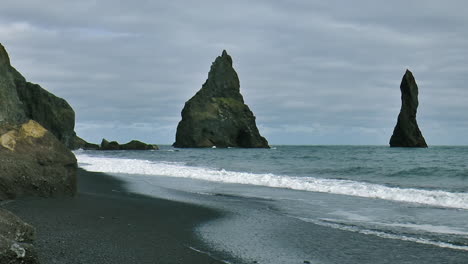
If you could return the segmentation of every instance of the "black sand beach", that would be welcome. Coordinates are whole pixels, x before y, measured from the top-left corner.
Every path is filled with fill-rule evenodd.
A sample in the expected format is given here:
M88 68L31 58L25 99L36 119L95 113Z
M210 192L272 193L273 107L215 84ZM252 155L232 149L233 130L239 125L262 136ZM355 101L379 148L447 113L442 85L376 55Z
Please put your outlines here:
M3 206L36 227L37 233L35 245L39 253L41 262L45 264L54 263L80 264L99 263L141 263L194 263L224 263L189 247L197 248L200 242L194 236L192 230L198 223L219 217L221 213L206 208L128 193L120 181L102 173L92 173L79 169L79 182L78 193L75 198L60 198L46 199L30 198L13 201Z

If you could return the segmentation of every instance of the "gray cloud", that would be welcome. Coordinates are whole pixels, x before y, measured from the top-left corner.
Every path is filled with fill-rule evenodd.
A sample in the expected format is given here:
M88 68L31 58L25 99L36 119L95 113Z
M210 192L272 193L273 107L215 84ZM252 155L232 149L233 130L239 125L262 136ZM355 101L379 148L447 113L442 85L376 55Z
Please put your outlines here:
M233 57L235 67L241 79L241 90L247 103L255 114L262 133L274 144L386 144L392 132L400 106L399 83L406 67L413 71L420 87L419 124L429 144L468 144L465 134L468 126L467 109L468 60L466 50L468 43L468 18L465 13L468 4L463 1L351 1L231 1L120 1L47 1L15 1L5 0L0 11L0 40L9 51L13 65L29 80L68 100L77 112L77 132L88 140L98 141L103 137L125 141L134 137L157 143L172 143L183 104L203 85L212 61L226 48Z

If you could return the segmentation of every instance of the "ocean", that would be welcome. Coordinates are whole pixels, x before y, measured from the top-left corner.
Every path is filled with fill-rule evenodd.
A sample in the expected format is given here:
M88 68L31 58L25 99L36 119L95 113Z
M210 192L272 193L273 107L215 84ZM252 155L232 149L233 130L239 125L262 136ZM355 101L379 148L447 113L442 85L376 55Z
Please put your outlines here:
M229 263L441 263L468 263L468 147L438 146L427 148L390 148L386 146L274 146L270 149L176 149L169 146L162 146L158 151L74 151L81 168L90 171L105 172L126 181L130 191L162 198L186 202L217 209L223 213L224 217L202 224L195 230L198 237L207 244L206 248L192 248Z

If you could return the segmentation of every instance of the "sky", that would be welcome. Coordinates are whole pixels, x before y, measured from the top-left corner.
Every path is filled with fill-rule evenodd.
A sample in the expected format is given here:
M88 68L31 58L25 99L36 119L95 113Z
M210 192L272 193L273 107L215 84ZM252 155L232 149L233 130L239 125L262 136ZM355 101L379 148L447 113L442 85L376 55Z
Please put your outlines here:
M145 1L87 0L74 1L54 0L2 0L0 11L0 41L9 53L12 65L28 80L67 100L76 112L76 132L86 140L98 143L104 138L126 142L133 139L159 144L173 144L183 104L197 92L205 81L212 62L225 48L233 59L233 65L239 76L245 102L255 114L260 133L272 144L345 144L388 145L401 106L399 85L406 68L412 71L419 86L419 106L417 120L428 145L468 145L468 1L404 0L356 0L352 1L272 0Z

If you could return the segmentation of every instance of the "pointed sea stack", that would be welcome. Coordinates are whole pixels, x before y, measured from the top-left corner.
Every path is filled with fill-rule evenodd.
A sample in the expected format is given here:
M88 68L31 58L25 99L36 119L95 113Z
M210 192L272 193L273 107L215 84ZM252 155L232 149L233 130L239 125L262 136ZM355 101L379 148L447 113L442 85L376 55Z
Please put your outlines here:
M174 147L187 148L219 147L222 148L232 147L253 148L269 148L267 140L261 136L256 125L255 117L249 108L244 102L243 98L240 92L240 86L238 76L232 65L232 59L224 49L221 56L218 56L212 65L206 81L201 88L190 100L186 102L182 112L182 119L178 124L176 136L176 141L173 145Z
M402 104L397 123L394 129L393 134L390 140L390 147L422 147L426 149L427 145L423 136L418 126L416 119L417 110L419 102L418 101L418 87L412 73L407 69L400 86L402 97Z

